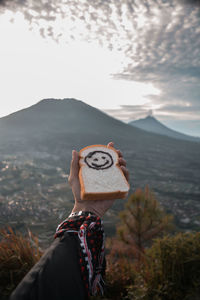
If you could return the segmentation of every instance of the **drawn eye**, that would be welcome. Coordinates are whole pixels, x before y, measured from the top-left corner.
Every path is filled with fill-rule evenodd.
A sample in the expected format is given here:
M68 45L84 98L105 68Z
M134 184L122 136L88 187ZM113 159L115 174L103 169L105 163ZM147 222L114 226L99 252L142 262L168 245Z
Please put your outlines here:
M94 161L98 161L97 157L96 159L95 157Z
M107 157L103 156L102 159L105 159Z

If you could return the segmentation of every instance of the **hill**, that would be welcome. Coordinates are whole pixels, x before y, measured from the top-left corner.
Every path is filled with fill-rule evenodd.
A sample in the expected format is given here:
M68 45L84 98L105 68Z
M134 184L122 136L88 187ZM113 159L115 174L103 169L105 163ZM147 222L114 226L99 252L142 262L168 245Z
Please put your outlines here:
M153 189L158 199L166 210L174 214L176 219L176 224L183 229L199 229L200 223L199 219L200 195L200 163L199 159L200 149L200 144L188 141L179 140L165 136L148 132L124 123L109 116L97 109L75 99L65 99L61 100L51 99L45 99L30 107L7 116L0 119L0 219L0 223L11 222L23 222L37 226L41 225L40 230L46 231L45 226L49 226L52 236L52 230L61 219L68 214L72 206L73 198L66 180L70 166L72 149L80 150L82 147L93 144L106 144L110 141L115 142L116 149L121 149L126 160L130 175L131 188L143 187L147 184ZM116 212L123 208L124 200L117 201L112 209L106 217L106 225L112 233L112 224L116 219Z
M129 122L129 124L133 126L144 130L150 132L158 134L167 136L178 139L183 140L191 141L200 142L200 138L191 136L184 134L181 133L171 129L164 125L155 118L156 117L150 116L145 117L147 118L140 119L133 121Z

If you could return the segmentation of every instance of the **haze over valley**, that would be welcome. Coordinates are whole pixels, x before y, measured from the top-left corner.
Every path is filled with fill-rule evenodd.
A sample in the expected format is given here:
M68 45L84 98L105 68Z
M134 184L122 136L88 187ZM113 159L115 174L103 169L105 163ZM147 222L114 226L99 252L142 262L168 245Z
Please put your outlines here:
M110 141L114 142L116 148L121 150L127 162L127 166L130 172L131 194L137 187L143 187L148 184L164 208L175 216L175 222L178 230L200 230L200 163L199 159L200 149L200 142L182 140L146 131L120 121L81 101L73 99L45 99L30 107L19 111L0 119L0 221L1 227L7 224L15 224L15 228L23 229L29 227L39 234L40 238L44 243L50 240L57 225L68 215L73 205L73 197L66 178L69 173L72 149L76 149L78 151L85 146L93 144L106 144ZM105 226L108 234L114 234L114 224L117 220L117 214L123 207L125 200L117 200L115 204L105 217Z

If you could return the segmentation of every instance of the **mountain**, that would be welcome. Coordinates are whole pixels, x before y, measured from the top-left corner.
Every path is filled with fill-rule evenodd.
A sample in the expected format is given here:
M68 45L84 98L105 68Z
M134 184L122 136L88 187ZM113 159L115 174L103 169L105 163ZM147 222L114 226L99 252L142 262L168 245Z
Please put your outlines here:
M67 149L78 149L86 145L93 143L106 143L113 140L123 148L129 143L135 139L137 140L137 147L144 148L146 144L153 145L150 141L159 141L159 136L151 135L111 117L101 111L78 100L72 99L65 99L61 100L51 99L45 99L30 107L16 112L0 119L0 148L1 152L9 154L24 153L28 153L37 151L42 152L46 151L51 154L65 155Z
M133 121L129 122L129 124L133 126L144 130L150 132L158 134L167 136L178 139L183 140L191 141L200 142L200 138L191 136L184 134L181 133L171 129L164 125L160 122L154 117L150 116L145 117L147 118L140 119Z
M88 105L81 101L73 99L65 99L61 100L49 99L45 99L30 107L9 115L0 119L0 138L1 136L10 141L13 139L13 142L19 139L21 139L25 141L54 139L64 135L69 139L69 134L75 144L79 144L74 135L78 134L80 141L84 140L87 135L99 138L104 137L109 137L113 135L113 131L117 131L119 135L124 133L124 127L130 132L132 132L131 128L119 121L108 116L97 109ZM2 139L0 145L5 142ZM137 128L134 132L138 132Z
M69 186L67 190L61 186L67 186L65 175L69 173L72 149L79 150L87 145L98 144L106 144L110 141L114 142L117 149L121 150L126 160L130 175L131 192L138 187L143 187L148 184L167 211L175 215L176 223L180 228L195 229L200 225L199 219L200 195L200 162L199 158L200 152L200 144L189 141L175 139L170 137L145 131L115 119L95 108L88 105L81 101L73 99L45 99L32 106L9 115L0 119L0 222L13 221L16 211L19 218L23 220L27 216L41 220L41 214L39 217L37 210L39 206L44 218L54 216L57 222L59 215L63 215L63 203L68 203L66 207L71 207L73 199ZM117 201L110 213L113 218L107 218L111 228L117 212L123 208L124 200ZM8 220L5 218L9 215Z

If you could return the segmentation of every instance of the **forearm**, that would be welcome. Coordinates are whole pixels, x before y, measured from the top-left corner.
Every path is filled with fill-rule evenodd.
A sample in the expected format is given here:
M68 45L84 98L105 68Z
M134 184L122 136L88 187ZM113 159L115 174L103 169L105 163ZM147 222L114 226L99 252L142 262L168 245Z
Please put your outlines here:
M104 241L104 232L101 219L97 216L88 212L80 213L65 220L58 226L55 237L60 237L66 232L73 235L77 235L78 237L80 248L79 259L79 263L84 286L87 292L91 295L95 295L98 289L103 295L103 283L102 276L105 272L105 264Z

